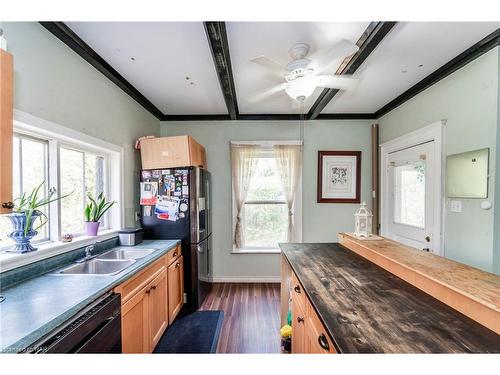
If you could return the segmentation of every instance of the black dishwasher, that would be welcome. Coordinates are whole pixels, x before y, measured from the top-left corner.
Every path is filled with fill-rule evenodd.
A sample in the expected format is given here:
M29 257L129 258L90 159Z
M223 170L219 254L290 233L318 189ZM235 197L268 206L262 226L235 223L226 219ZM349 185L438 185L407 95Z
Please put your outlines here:
M30 347L24 352L33 353L121 353L121 300L119 294L112 293L108 293L90 304L69 320Z

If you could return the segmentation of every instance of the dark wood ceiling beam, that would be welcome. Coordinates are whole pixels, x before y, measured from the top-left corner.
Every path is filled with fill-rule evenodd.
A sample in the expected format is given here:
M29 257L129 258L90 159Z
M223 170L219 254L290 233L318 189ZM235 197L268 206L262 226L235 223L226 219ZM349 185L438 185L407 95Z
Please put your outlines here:
M426 89L451 74L495 47L500 46L500 28L499 28L445 64L423 79L394 99L375 112L376 119L389 112Z
M105 76L119 87L132 98L157 118L162 119L165 115L139 91L99 55L63 22L38 22L44 27L74 51Z
M230 120L236 120L239 114L235 88L231 64L228 41L226 31L225 22L204 22L204 26L209 43L215 67L228 112Z
M336 74L353 74L397 23L398 22L371 22L356 44L359 48L359 50L351 56L347 57L336 72ZM323 90L309 111L306 117L309 120L316 119L327 105L340 90L328 88Z

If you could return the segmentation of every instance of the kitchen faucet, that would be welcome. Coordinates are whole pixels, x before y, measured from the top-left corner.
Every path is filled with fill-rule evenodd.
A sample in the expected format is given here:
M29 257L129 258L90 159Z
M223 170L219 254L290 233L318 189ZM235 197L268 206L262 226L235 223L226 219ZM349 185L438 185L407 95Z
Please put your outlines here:
M95 246L100 243L100 241L96 241L94 244L86 246L85 249L85 257L77 261L78 263L83 262L85 262L95 257L95 255L92 255L92 253L94 249Z

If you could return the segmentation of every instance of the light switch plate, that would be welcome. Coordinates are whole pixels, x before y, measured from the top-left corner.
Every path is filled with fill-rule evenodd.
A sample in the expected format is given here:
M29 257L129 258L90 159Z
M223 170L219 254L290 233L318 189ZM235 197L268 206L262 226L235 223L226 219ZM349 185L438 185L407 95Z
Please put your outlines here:
M453 212L459 213L462 212L462 202L458 200L451 200L450 205L450 211Z

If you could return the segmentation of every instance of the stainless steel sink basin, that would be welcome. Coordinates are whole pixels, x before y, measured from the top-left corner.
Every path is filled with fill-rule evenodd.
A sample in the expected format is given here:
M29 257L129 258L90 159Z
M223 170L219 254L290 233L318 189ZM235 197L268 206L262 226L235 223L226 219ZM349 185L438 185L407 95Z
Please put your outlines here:
M93 259L88 261L72 265L60 271L56 272L56 274L67 275L101 275L106 276L113 275L117 274L133 264L136 260L123 260L105 261L97 259Z
M125 260L134 259L134 260L142 258L156 251L156 249L115 249L98 256L97 259L104 260Z

